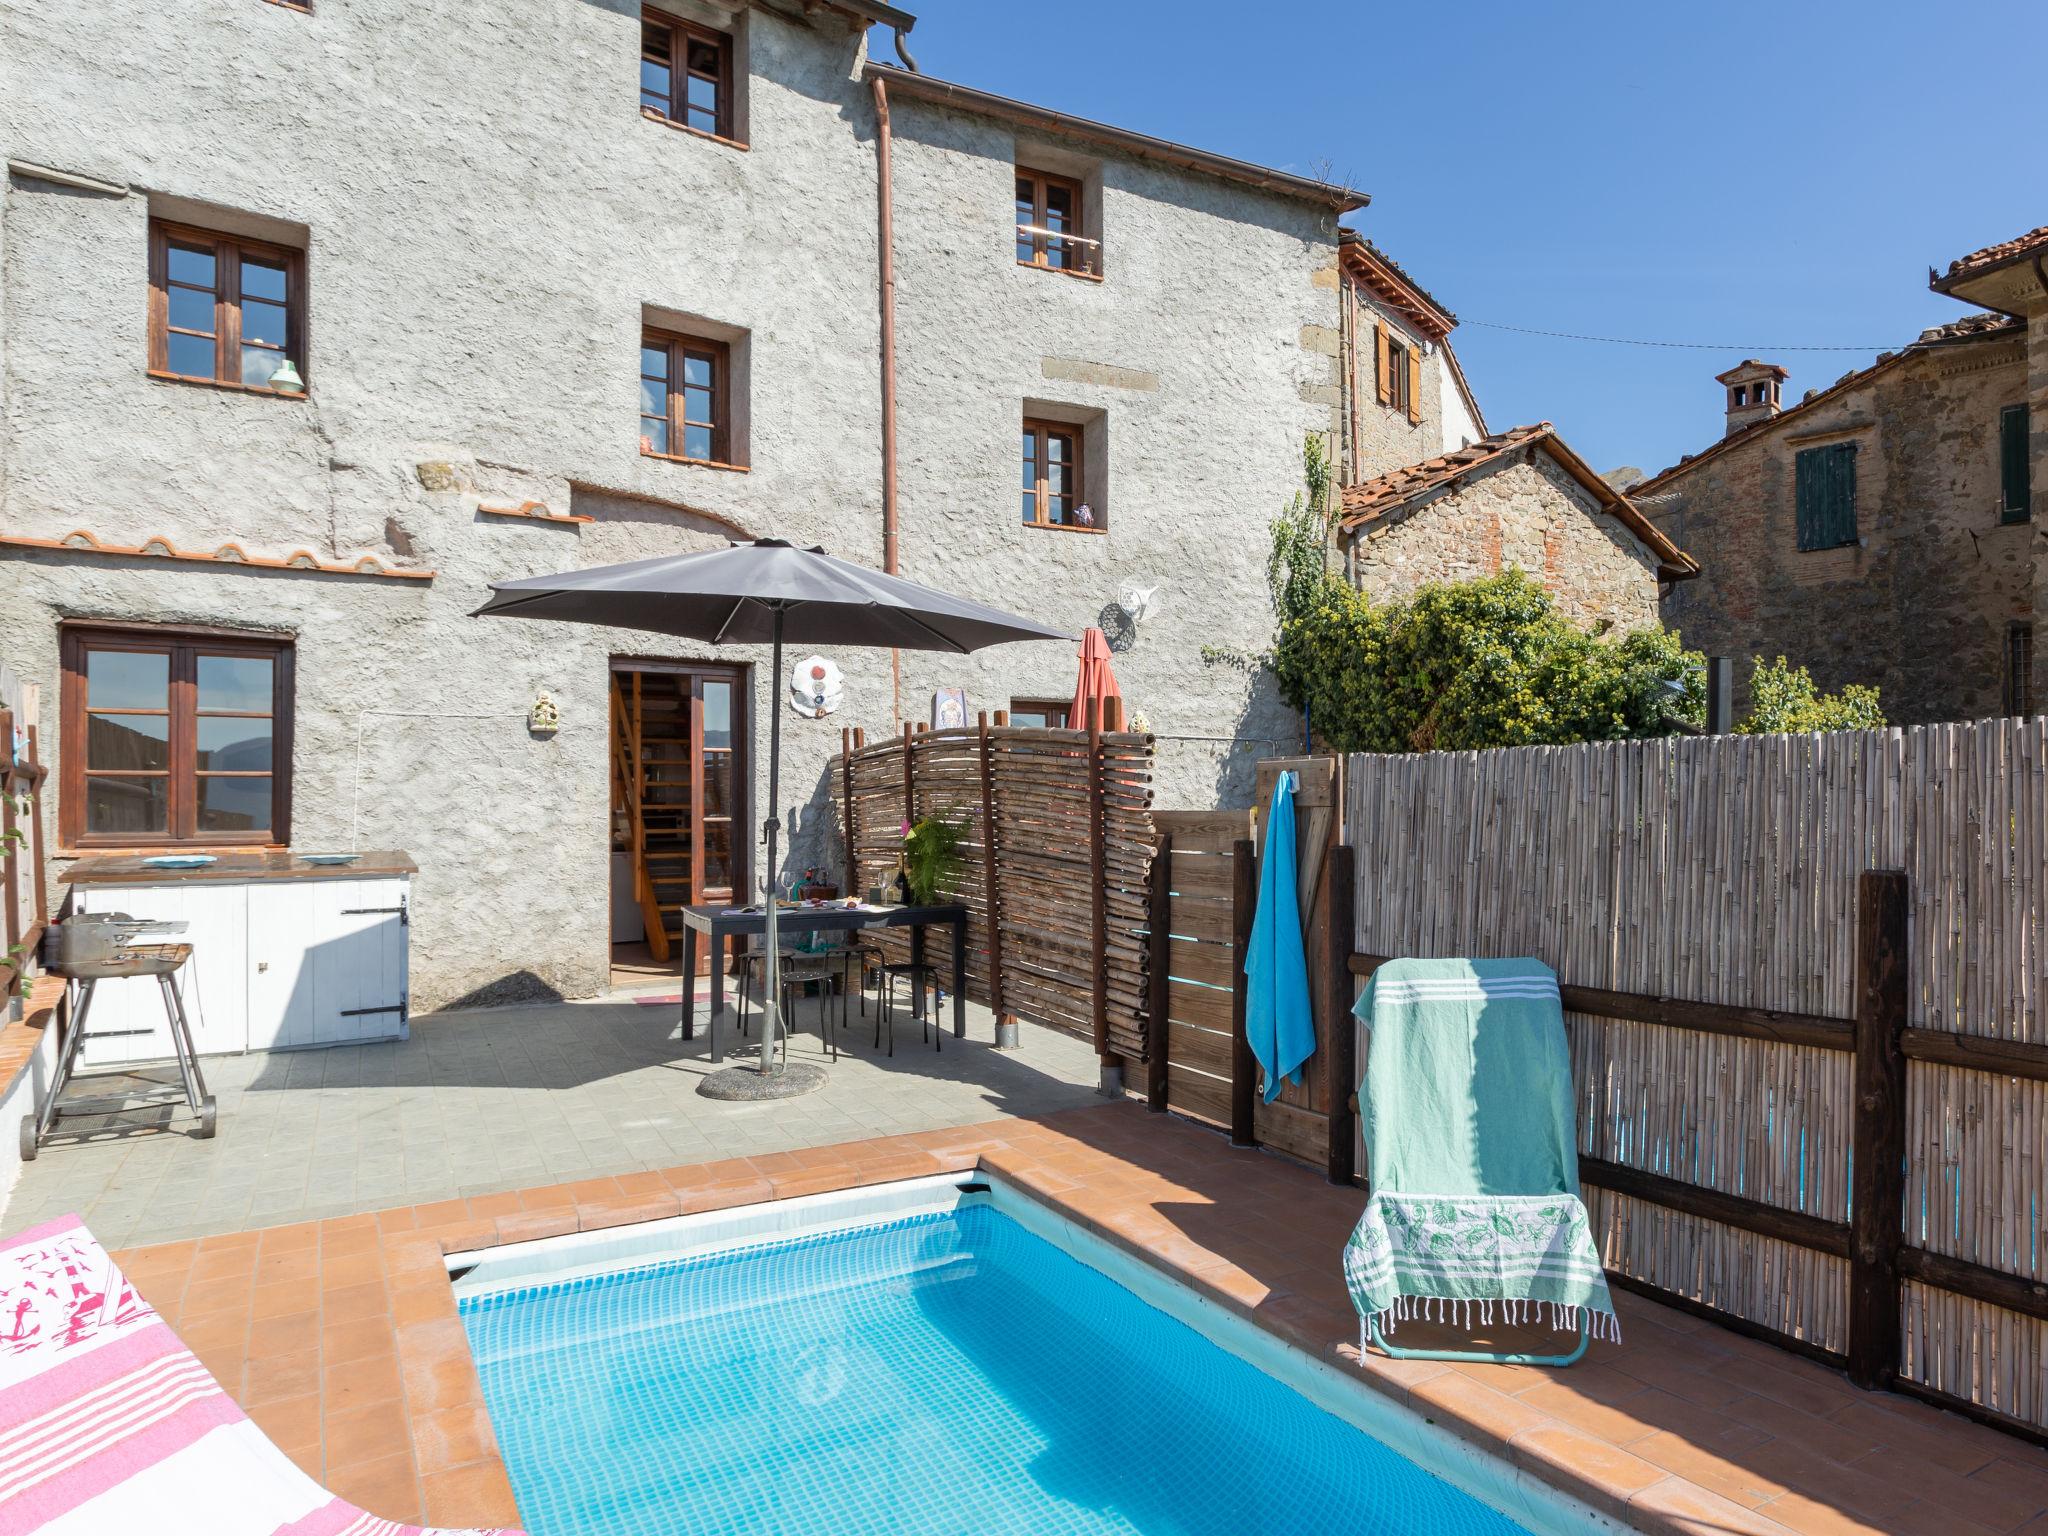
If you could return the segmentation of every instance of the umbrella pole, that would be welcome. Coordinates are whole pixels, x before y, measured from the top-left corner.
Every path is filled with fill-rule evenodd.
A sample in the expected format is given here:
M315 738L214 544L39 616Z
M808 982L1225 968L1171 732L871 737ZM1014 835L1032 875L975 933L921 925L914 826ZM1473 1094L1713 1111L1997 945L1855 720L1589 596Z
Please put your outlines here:
M780 1025L779 998L779 945L776 886L778 868L780 705L784 608L779 602L775 607L772 637L772 664L769 706L771 715L768 814L765 822L766 864L765 875L766 899L762 995L764 1002L762 1025L760 1071L764 1076L772 1073Z

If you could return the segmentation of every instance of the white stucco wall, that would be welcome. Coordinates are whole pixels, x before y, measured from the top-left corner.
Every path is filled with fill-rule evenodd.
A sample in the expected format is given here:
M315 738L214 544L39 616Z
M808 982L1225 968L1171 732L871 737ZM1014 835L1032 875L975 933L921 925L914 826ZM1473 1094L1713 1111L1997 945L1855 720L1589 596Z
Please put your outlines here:
M733 529L787 536L879 564L881 499L874 119L855 32L821 12L812 26L757 9L743 19L747 151L644 122L636 112L637 8L618 0L540 0L487 27L470 10L357 0L304 13L251 1L184 10L106 0L87 29L65 7L0 7L0 150L133 187L117 198L11 177L0 210L1 529L40 538L83 528L110 542L379 557L436 570L432 584L0 549L0 657L46 686L44 736L56 756L57 622L66 617L228 624L296 635L295 846L406 847L421 861L414 940L416 1003L600 988L607 960L607 658L614 655L765 661L629 632L466 618L493 580L712 545ZM1327 358L1304 346L1305 328L1335 324L1335 238L1326 212L1200 176L1098 154L1110 276L1101 286L1017 269L1010 257L1012 134L1004 125L905 103L895 111L904 572L1078 630L1132 577L1161 584L1160 611L1117 664L1128 700L1163 734L1161 804L1206 805L1247 792L1252 757L1292 740L1296 722L1237 669L1200 662L1203 643L1257 649L1271 630L1262 577L1266 522L1294 488L1301 432L1330 425ZM152 207L191 216L197 203L304 229L310 291L309 402L255 397L145 378L146 230ZM637 452L635 361L644 305L704 317L748 333L750 473L650 461ZM1024 531L1016 516L1016 424L1026 398L1105 413L1109 535ZM843 724L891 728L888 653L847 651L843 714L786 729L783 806L793 866L833 860L822 776ZM905 656L904 713L922 719L932 685L964 682L974 709L1072 688L1071 648L1048 642L950 662ZM578 528L479 516L479 495L594 514ZM540 688L562 706L558 736L531 738L522 717ZM753 694L757 766L777 685L758 665Z

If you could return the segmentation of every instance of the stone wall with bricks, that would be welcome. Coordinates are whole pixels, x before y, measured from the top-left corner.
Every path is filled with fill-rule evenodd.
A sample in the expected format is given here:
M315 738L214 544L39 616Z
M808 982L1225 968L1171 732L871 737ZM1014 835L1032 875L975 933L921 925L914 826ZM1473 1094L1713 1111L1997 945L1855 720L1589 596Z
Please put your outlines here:
M2012 626L2034 620L2035 526L2001 521L1999 410L2026 398L2027 370L2022 337L2008 333L1917 349L1871 370L1862 380L1779 419L1650 488L1644 510L1673 540L1703 562L1704 575L1674 588L1662 604L1665 622L1681 630L1686 646L1736 658L1737 717L1747 711L1750 658L1785 656L1830 691L1852 682L1877 686L1886 715L1895 725L1978 718L2003 713L2006 657ZM1824 550L1799 550L1795 509L1796 455L1807 448L1855 443L1857 543Z
M1659 613L1656 560L1640 541L1546 453L1539 450L1497 459L1432 494L1418 498L1366 528L1352 545L1350 569L1359 588L1376 601L1406 597L1423 585L1477 579L1517 565L1554 595L1561 610L1581 625L1633 629L1656 622Z

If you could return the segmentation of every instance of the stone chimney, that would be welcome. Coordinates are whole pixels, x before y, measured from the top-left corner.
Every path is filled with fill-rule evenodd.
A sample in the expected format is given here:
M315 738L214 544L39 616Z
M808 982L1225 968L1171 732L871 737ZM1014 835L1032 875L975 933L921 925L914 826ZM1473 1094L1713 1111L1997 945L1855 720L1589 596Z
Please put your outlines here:
M1784 368L1755 359L1749 359L1715 377L1727 390L1727 400L1725 436L1754 423L1775 417L1780 412L1782 383L1789 375Z

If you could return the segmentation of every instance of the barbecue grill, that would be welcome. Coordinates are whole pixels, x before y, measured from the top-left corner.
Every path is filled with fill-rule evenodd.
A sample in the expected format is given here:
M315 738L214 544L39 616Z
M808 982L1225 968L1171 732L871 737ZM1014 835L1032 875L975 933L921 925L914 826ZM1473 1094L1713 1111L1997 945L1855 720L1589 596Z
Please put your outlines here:
M57 1068L35 1112L22 1118L19 1151L24 1162L34 1159L42 1143L65 1117L126 1113L182 1101L198 1120L194 1133L203 1140L216 1134L216 1104L205 1088L176 976L193 953L191 944L160 941L186 931L186 922L139 919L124 913L75 914L47 930L41 955L44 970L68 980L71 994L70 1023L59 1051ZM181 1085L65 1098L84 1042L152 1033L150 1029L90 1030L88 1024L95 987L104 979L155 977L161 990ZM76 1081L88 1085L97 1079L89 1075Z

